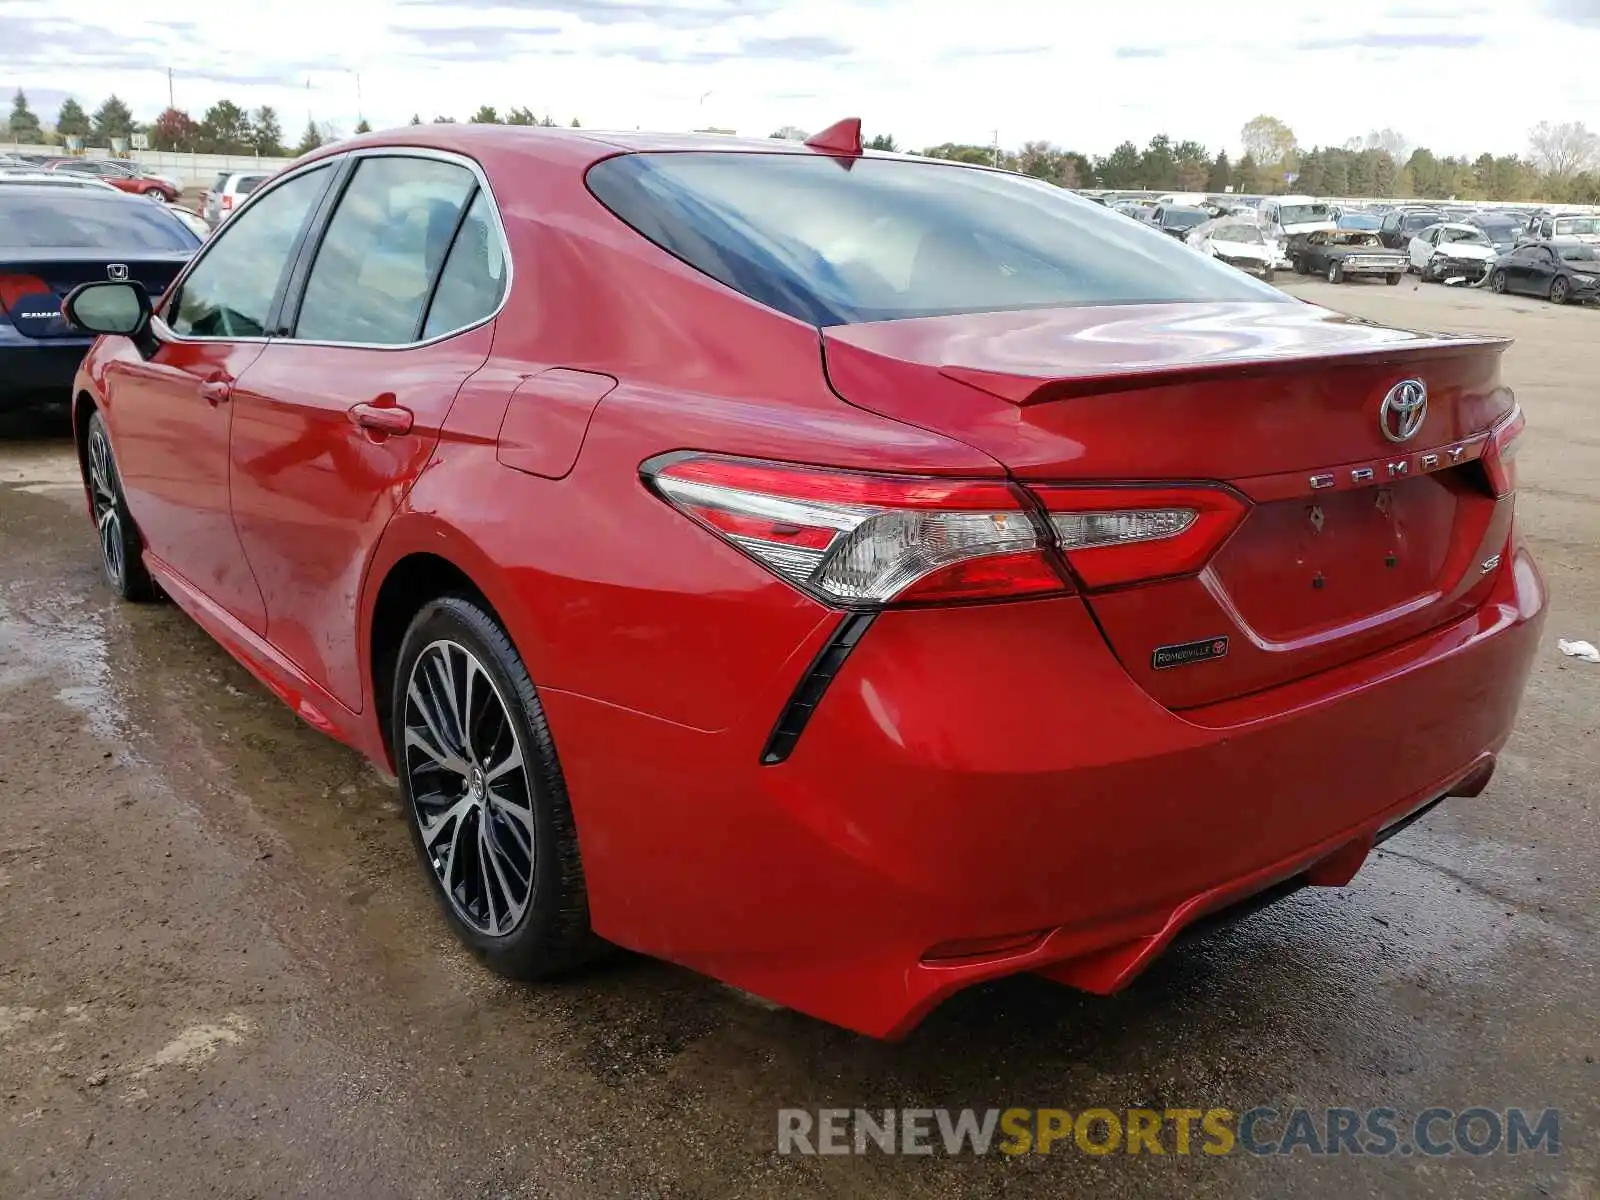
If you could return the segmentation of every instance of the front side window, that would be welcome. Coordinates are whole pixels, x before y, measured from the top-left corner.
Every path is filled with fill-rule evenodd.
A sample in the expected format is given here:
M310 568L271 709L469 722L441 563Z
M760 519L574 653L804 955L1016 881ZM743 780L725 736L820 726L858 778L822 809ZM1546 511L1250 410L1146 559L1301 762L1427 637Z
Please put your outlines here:
M1104 208L1042 181L952 164L867 158L848 163L820 155L691 152L626 154L603 160L586 175L594 195L633 229L705 274L778 311L819 326L956 313L1076 305L1231 299L1293 303L1284 294L1182 245L1154 228L1121 220Z
M508 265L505 248L495 224L488 195L480 189L459 229L440 276L423 328L422 338L431 339L476 324L490 316L498 308L507 283Z
M326 231L307 281L294 336L306 340L397 346L418 340L428 299L477 183L473 173L462 166L426 158L385 156L361 159Z
M329 167L318 167L286 181L230 221L215 236L203 256L183 282L169 310L168 324L179 336L228 338L264 336L271 307L290 264L290 257L330 177Z

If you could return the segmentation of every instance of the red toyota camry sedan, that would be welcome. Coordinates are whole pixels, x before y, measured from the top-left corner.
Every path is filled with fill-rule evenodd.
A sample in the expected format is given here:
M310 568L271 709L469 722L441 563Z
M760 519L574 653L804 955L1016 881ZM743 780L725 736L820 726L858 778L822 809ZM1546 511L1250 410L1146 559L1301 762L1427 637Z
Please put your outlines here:
M944 997L979 980L1028 971L1099 993L1122 987L1196 919L1304 886L1346 883L1376 843L1443 798L1481 793L1512 726L1541 626L1546 592L1513 521L1520 409L1499 373L1504 341L1394 331L1302 303L1066 191L988 168L863 152L848 121L805 143L442 125L364 136L316 152L258 190L157 300L129 281L83 285L64 302L68 317L101 337L75 380L76 435L106 577L127 600L169 596L303 718L396 774L425 873L454 932L494 970L529 979L573 968L609 942L674 961L810 1014L881 1037L902 1035Z

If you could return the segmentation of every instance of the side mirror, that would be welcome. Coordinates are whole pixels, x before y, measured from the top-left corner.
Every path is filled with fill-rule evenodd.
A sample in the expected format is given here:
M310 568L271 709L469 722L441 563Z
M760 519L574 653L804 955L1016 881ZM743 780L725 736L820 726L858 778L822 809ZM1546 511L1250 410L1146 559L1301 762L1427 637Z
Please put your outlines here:
M148 357L153 349L153 340L149 331L153 308L151 298L143 285L136 281L120 282L93 282L80 285L72 290L63 301L61 307L64 317L75 327L89 333L129 337L142 354Z

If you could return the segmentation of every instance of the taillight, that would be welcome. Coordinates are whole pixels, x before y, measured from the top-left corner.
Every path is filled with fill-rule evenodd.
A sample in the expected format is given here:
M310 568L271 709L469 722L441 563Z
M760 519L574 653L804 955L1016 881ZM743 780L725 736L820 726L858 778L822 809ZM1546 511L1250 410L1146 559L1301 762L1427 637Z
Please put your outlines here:
M222 210L231 210L234 198L231 194L224 193L220 198L220 206Z
M1492 429L1481 458L1496 497L1507 497L1516 490L1517 479L1515 461L1519 439L1527 425L1520 405L1515 408Z
M868 474L696 454L674 454L643 464L644 479L662 498L784 579L829 602L855 607L1037 596L1074 590L1054 552L1059 550L1077 581L1092 589L1192 573L1201 569L1243 519L1248 503L1232 491L1217 486L1093 487L1050 486L1025 489L1003 482Z
M37 294L53 295L51 287L41 279L34 276L21 274L0 274L0 310L11 312L24 297Z
M1234 531L1247 512L1247 503L1233 492L1218 487L1197 485L1170 487L1043 487L1033 489L1045 505L1059 546L1076 577L1088 588L1100 588L1192 573L1200 570Z
M852 607L875 607L897 602L929 603L1042 595L1070 590L1046 555L1047 542L1022 493L1003 482L864 474L705 455L671 455L643 465L643 477L662 498L781 577L826 601Z

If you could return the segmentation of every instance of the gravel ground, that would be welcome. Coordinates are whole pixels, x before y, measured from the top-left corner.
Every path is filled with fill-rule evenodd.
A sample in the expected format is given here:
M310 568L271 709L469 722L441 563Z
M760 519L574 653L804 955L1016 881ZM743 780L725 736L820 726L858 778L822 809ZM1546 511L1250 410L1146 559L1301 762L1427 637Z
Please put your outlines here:
M1455 289L1291 283L1306 298L1395 324L1515 335L1505 372L1529 413L1520 507L1555 600L1518 730L1486 795L1448 803L1378 854L1348 889L1312 891L1172 952L1123 996L1095 999L1028 978L958 996L901 1045L878 1044L759 1003L673 967L627 956L561 985L525 989L488 976L452 943L427 894L392 792L359 759L300 724L173 607L119 607L102 586L66 440L16 421L0 439L0 1175L0 1196L952 1196L1594 1197L1600 1194L1597 929L1600 670L1558 656L1557 636L1600 639L1600 429L1594 419L1600 314ZM1050 1156L802 1158L775 1154L778 1108L858 1107L1346 1107L1560 1109L1561 1152L1481 1157L1089 1156L1064 1143Z

